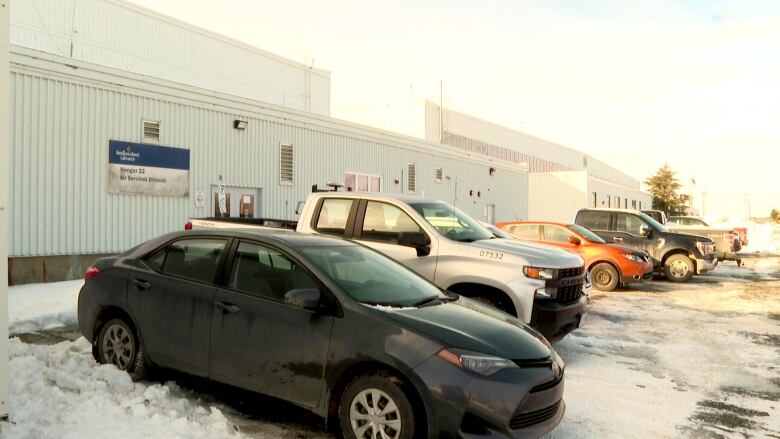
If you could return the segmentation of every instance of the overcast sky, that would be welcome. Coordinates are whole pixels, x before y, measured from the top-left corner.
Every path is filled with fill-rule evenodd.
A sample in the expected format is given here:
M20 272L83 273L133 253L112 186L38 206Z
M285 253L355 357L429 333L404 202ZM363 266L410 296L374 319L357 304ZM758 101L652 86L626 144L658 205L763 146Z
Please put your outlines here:
M131 0L146 7L251 44L261 48L332 72L332 116L358 122L366 112L423 98L438 101L439 78L444 81L445 106L584 151L642 180L667 161L685 184L695 177L698 190L706 190L707 213L746 214L748 197L754 214L768 215L770 208L780 206L780 1L713 1L615 0L610 1L518 0L492 1L439 0L367 1Z

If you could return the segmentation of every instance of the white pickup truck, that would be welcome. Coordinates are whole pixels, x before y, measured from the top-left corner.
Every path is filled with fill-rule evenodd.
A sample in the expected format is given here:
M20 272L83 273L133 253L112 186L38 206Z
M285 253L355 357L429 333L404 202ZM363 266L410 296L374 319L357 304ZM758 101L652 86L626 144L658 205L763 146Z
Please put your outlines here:
M558 340L579 326L586 312L590 280L580 257L574 253L545 245L499 238L476 221L448 203L413 196L341 192L318 192L310 195L302 208L296 230L302 233L332 235L354 240L385 254L410 268L442 288L492 305L535 327L551 341ZM249 221L222 219L191 219L187 228L244 227L273 227L277 224L253 225Z

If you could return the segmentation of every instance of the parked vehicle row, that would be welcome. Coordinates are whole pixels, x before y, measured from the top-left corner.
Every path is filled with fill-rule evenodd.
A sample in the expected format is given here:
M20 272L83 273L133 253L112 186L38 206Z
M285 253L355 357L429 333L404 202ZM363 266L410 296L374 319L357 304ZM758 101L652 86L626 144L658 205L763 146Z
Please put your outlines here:
M326 191L314 191L300 208L299 222L220 218L190 219L184 232L173 233L148 241L116 257L100 259L87 271L78 306L79 326L98 362L113 364L140 380L158 367L166 367L273 396L312 411L349 438L538 437L555 428L566 410L563 398L564 362L550 345L584 324L590 286L605 290L645 280L661 269L671 280L682 281L716 267L715 244L707 237L674 233L641 212L612 209L583 209L572 224L528 221L485 225L442 201L409 196Z
M620 286L651 278L653 273L653 264L649 255L644 251L625 246L610 245L599 236L586 228L576 224L570 224L547 222L520 221L500 223L496 226L519 239L547 244L575 252L583 258L586 269L590 271L594 287L603 291L611 291Z

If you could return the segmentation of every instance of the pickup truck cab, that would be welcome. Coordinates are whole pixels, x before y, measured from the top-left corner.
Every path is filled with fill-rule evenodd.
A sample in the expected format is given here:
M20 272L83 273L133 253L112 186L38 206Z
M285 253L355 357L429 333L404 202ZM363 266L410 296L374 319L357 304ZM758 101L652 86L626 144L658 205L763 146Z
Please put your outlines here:
M297 231L302 233L332 235L357 241L394 259L446 290L487 303L530 324L551 340L558 340L579 326L585 314L590 281L582 259L574 253L549 246L498 238L473 219L448 203L414 196L341 192L321 192L311 194L302 209Z
M704 274L716 268L718 260L715 256L715 245L712 239L704 236L671 232L663 225L644 213L632 210L616 209L591 209L582 209L577 213L575 223L594 232L608 242L635 247L650 254L656 270L660 271L670 280L676 282L685 282L691 279L694 274Z

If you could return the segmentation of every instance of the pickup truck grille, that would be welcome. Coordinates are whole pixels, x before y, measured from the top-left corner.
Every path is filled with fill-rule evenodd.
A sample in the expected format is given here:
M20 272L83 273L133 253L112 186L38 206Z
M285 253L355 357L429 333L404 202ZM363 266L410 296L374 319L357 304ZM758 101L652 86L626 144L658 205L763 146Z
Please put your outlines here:
M558 287L556 293L556 302L563 305L577 301L582 293L582 282L572 285ZM584 271L584 267L567 268L558 270L558 280L562 279L581 276Z
M581 295L582 285L574 285L570 286L564 287L559 287L557 290L556 301L560 304L566 304L571 303L579 299L580 293Z
M582 274L584 270L584 267L576 267L572 268L568 268L560 269L558 271L558 279L564 279L562 278L573 277L578 276Z
M514 430L524 428L543 422L552 418L556 415L561 403L561 399L557 402L549 407L534 411L525 413L517 414L512 417L510 421L510 428Z

